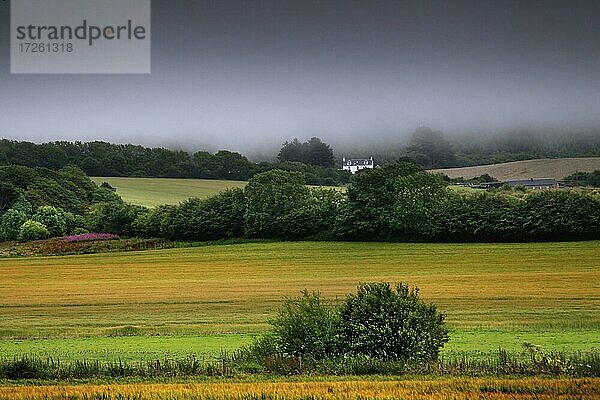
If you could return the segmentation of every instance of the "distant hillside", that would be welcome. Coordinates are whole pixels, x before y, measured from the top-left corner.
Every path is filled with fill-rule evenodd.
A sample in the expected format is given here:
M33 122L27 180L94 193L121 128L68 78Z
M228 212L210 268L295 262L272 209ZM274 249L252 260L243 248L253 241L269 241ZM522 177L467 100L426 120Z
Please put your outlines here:
M166 204L175 205L192 197L205 198L219 194L227 189L242 188L248 183L244 181L214 180L202 179L153 178L100 177L92 177L91 180L99 185L103 182L106 182L116 189L116 192L125 202L150 207ZM330 187L330 188L344 192L346 187ZM309 185L311 188L316 186Z
M554 178L559 180L576 172L591 172L595 170L600 170L600 157L591 157L589 158L573 158L541 159L511 162L496 164L470 167L439 169L431 170L431 172L442 173L447 175L452 178L462 177L467 179L479 176L483 174L487 174L501 181L515 179L542 178Z
M204 198L215 195L229 188L243 188L247 182L219 180L191 179L159 178L134 178L112 177L93 177L92 180L98 184L103 182L107 182L116 189L117 193L128 203L137 204L152 207L163 204L177 204L191 197L197 197Z

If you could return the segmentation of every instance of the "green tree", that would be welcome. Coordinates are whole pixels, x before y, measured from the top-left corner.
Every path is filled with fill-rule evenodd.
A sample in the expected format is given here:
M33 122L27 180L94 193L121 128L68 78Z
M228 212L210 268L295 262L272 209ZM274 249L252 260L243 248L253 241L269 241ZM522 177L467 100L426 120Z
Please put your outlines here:
M331 168L335 166L335 159L333 153L333 151L329 145L323 142L320 138L312 137L306 144L306 163L313 165Z
M172 205L162 205L151 209L147 212L139 213L135 220L132 223L133 232L137 235L144 237L159 237L172 239L176 239L179 233L174 228L173 222L178 211L178 206Z
M525 198L525 202L521 202L519 211L523 216L521 229L525 237L529 240L557 240L596 239L600 234L600 197L571 191L540 191L528 194Z
M246 209L246 200L243 189L236 188L229 189L217 195L204 200L202 207L203 214L200 222L205 233L200 237L204 240L213 240L225 238L238 238L243 237L244 231L244 217Z
M62 209L56 208L52 206L42 206L37 209L35 214L33 215L32 220L39 222L44 225L47 229L51 237L55 237L64 235L67 230L67 217Z
M85 219L86 227L90 232L105 233L111 233L126 236L132 236L136 233L134 222L140 215L148 212L147 208L140 206L114 202L109 203L99 203L92 206Z
M6 182L0 181L0 215L11 207L15 201L19 198L20 194L17 188L13 184Z
M95 189L92 196L91 204L95 204L105 202L114 202L121 203L123 202L121 198L115 191L102 186Z
M301 142L295 137L291 142L286 141L282 147L277 157L278 161L281 162L292 161L304 163L306 161L304 148Z
M577 183L579 185L586 186L588 185L594 187L600 187L600 170L596 170L592 172L577 172L564 178L565 180Z
M0 217L0 241L14 241L18 239L19 233L22 225L28 218L27 214L22 211L14 209L9 209L5 214Z
M244 191L246 197L245 232L247 236L263 238L278 238L297 237L298 233L294 228L290 227L288 218L306 205L310 194L309 189L305 186L303 174L296 172L288 172L280 170L273 170L255 175L247 184Z
M219 178L230 180L245 180L252 176L253 170L253 164L245 157L238 153L222 150L214 154L214 160L217 167L217 174Z
M34 212L34 209L30 202L27 200L25 196L21 196L14 202L11 208L11 209L20 211L24 213L28 218L32 216Z
M427 226L430 224L431 217L437 203L442 202L447 193L446 186L441 177L422 171L413 174L400 176L396 179L395 188L397 196L394 202L392 215L390 221L390 229L394 237L399 237L409 239L422 238L426 237Z
M298 139L294 138L291 142L285 142L278 155L278 161L281 162L291 161L300 162L305 164L330 168L335 165L335 161L332 149L329 145L323 142L320 138L312 137L311 139L301 144Z
M27 241L47 239L51 235L45 225L37 221L31 220L27 220L21 227L19 232L18 239L20 241L27 242Z
M206 179L217 179L219 174L219 166L217 161L213 155L208 152L203 151L195 152L192 158L192 164L193 176L197 178Z
M448 340L448 330L445 326L444 314L438 312L435 305L425 303L419 296L419 290L400 283L393 289L389 283L367 283L359 286L357 294L348 295L340 310L342 341L346 352L353 355L363 355L384 359L419 360L436 360L440 350Z
M423 239L423 235L430 213L436 202L441 201L446 192L445 185L439 177L427 173L413 163L402 162L387 164L378 169L369 170L355 176L353 182L348 189L347 194L348 201L341 206L336 223L336 234L344 238L367 240L416 240Z

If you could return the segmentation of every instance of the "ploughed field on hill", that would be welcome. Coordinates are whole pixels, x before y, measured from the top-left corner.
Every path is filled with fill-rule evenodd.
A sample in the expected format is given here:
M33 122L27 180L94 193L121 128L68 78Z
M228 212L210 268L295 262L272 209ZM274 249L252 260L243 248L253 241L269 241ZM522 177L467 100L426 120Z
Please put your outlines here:
M64 359L107 359L120 357L129 360L195 353L214 354L222 350L231 351L251 341L253 335L268 330L268 320L273 317L283 297L299 295L300 290L319 291L326 297L335 301L354 291L358 283L373 281L406 282L420 286L423 299L434 302L446 313L452 333L445 352L491 352L501 347L520 352L523 341L528 341L550 350L587 350L600 347L600 241L567 243L481 244L338 243L326 242L254 243L120 253L0 259L0 358L20 354L50 355Z
M600 157L590 157L588 158L569 158L547 159L539 159L469 167L439 169L431 170L430 172L445 174L451 178L463 178L468 179L487 174L501 181L526 179L533 178L553 178L557 180L561 180L568 176L578 172L592 172L596 170L600 170Z

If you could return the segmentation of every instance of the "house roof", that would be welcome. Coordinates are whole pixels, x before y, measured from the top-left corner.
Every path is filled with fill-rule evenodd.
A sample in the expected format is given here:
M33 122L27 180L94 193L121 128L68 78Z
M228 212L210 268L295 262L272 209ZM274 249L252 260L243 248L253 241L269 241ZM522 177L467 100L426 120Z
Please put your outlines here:
M510 186L553 186L557 183L555 179L551 178L529 178L531 179L519 180L515 180L507 181L506 184Z
M373 159L371 158L369 159L345 159L343 160L343 164L347 166L352 166L369 165L373 165Z

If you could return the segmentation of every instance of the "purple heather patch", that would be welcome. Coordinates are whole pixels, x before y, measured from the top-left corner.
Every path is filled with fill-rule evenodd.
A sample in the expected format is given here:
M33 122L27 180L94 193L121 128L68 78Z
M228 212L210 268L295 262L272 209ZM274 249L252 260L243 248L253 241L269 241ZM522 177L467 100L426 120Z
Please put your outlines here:
M120 236L108 233L86 233L88 234L73 235L64 237L63 240L70 242L92 241L95 240L107 240L118 239Z

